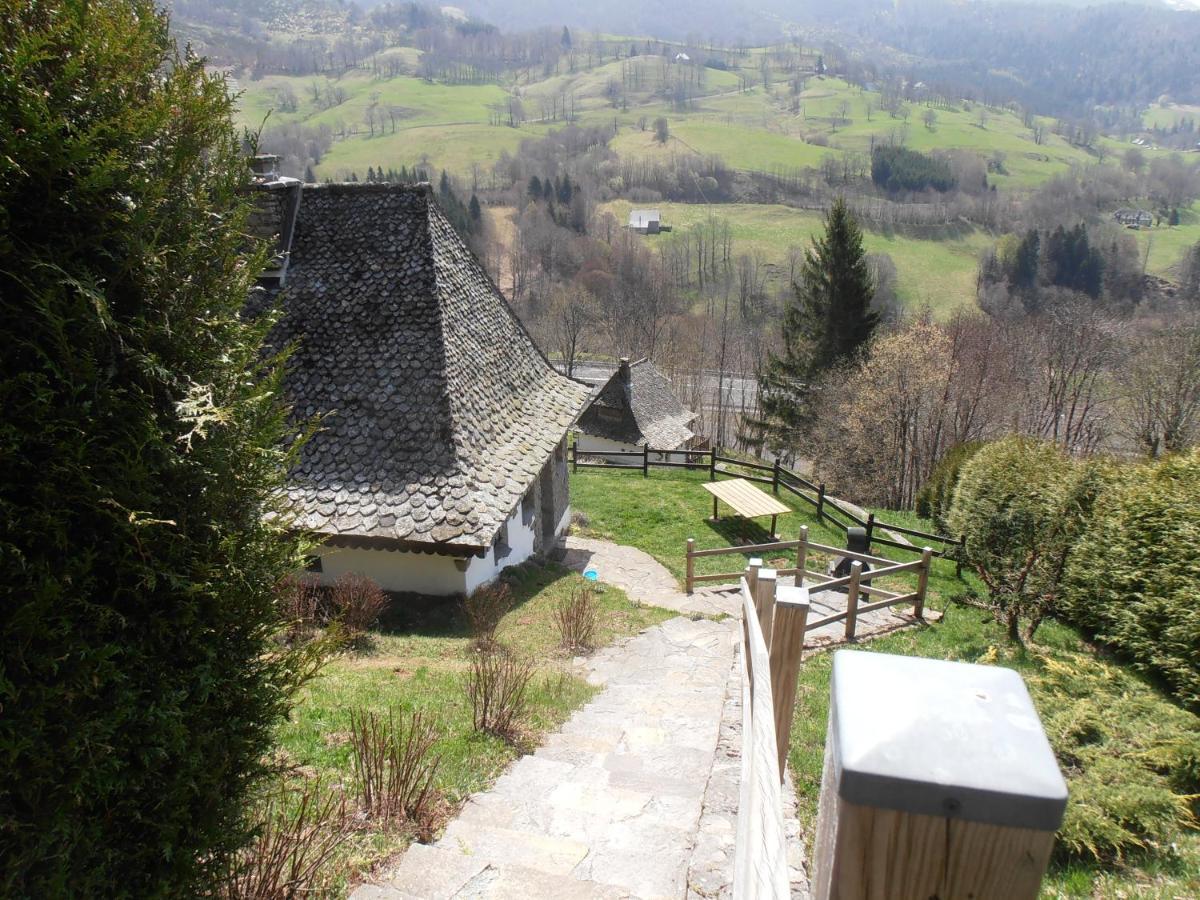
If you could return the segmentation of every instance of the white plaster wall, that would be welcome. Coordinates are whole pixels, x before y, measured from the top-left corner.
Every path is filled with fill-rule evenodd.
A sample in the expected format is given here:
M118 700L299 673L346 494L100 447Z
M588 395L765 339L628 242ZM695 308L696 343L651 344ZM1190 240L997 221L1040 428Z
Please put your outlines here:
M497 560L495 546L491 547L483 558L472 558L465 575L465 583L462 589L468 594L497 577L503 568L523 562L532 555L534 546L536 515L528 526L522 522L521 506L519 502L508 520L508 544L510 551L503 559Z
M637 445L625 444L606 438L579 432L576 437L576 454L599 456L614 464L634 466L641 466L641 460L635 457L607 456L605 452L641 452L642 448ZM690 457L686 454L667 452L661 453L651 452L651 461L676 462L701 461L702 457Z
M322 584L331 584L340 576L348 572L367 576L389 591L405 591L440 596L469 593L497 577L503 568L523 562L533 554L535 534L536 516L528 526L523 523L520 503L508 520L508 545L511 552L497 561L495 545L489 549L484 557L470 557L466 572L458 571L453 557L413 552L324 547L318 551L322 561L322 572L317 576ZM560 525L560 530L569 520L569 509Z
M323 570L318 576L323 584L331 584L343 573L357 573L371 578L387 591L407 591L433 595L447 595L463 592L466 574L457 570L452 557L411 552L350 548L324 547L319 550Z
M618 442L610 439L581 432L576 436L576 455L583 455L599 456L612 463L619 465L640 466L642 461L633 457L605 456L605 452L641 452L640 446Z

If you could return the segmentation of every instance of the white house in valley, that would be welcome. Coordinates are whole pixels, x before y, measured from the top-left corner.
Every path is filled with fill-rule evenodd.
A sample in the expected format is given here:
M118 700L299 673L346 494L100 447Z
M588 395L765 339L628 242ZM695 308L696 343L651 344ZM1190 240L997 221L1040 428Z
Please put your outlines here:
M633 464L629 457L606 456L606 453L641 451L645 445L656 451L672 451L692 448L697 441L691 427L698 415L685 408L668 378L647 359L632 363L627 359L621 359L617 370L596 392L578 422L576 438L576 454L604 458L615 463ZM668 452L660 452L657 457L669 461L687 461L681 456L675 458Z
M321 421L290 476L289 496L301 525L324 539L313 569L327 583L346 571L369 575L386 590L441 595L469 593L505 568L551 547L570 521L565 436L587 403L589 387L556 372L535 345L493 283L440 210L427 185L349 184L303 185L262 172L256 182L256 229L278 241L276 259L260 280L259 303L279 293L283 315L270 340L276 346L296 344L284 385L296 417Z

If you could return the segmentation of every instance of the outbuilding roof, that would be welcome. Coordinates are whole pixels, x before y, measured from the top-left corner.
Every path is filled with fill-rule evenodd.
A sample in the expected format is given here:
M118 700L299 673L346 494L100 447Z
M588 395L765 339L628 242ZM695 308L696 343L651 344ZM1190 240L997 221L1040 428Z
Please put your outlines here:
M678 449L694 436L689 427L698 416L683 406L668 378L646 358L632 364L627 360L622 360L616 372L598 391L579 420L578 427L582 432L623 443L637 445L648 444L652 449Z
M386 547L436 544L439 551L467 554L487 548L587 402L588 386L557 373L534 344L492 281L441 212L428 187L356 183L303 186L293 230L281 320L270 338L275 347L295 343L284 387L296 417L320 419L320 428L302 449L287 490L302 526L325 536L331 543Z

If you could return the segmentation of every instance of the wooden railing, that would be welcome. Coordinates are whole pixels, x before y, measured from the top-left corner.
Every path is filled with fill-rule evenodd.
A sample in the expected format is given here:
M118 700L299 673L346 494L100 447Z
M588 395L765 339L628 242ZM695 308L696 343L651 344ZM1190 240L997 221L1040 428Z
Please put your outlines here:
M812 542L808 538L808 527L803 526L798 540L696 550L694 539L688 538L686 550L686 590L690 595L697 583L706 582L730 583L742 576L742 572L695 574L695 560L703 557L738 554L761 554L769 552L796 551L796 567L774 570L778 576L795 576L796 587L811 586L820 590L847 589L847 604L845 610L808 623L807 630L812 630L844 620L846 640L854 640L858 615L901 604L911 604L913 617L920 619L923 615L929 575L934 551L928 547L922 548L920 560L900 564L893 560ZM807 569L810 550L852 559L849 575L837 578ZM908 572L917 572L917 585L914 591L903 593L882 589L871 583L877 579ZM860 598L879 598L860 605ZM863 570L864 562L878 568Z
M876 532L885 531L935 543L940 546L932 548L933 555L940 557L948 556L952 548L963 546L964 540L893 524L877 519L872 512L863 518L843 506L841 502L827 494L825 484L813 483L780 464L746 460L721 455L716 448L701 450L658 450L645 446L639 451L597 451L593 454L578 453L575 444L570 445L570 459L573 471L583 468L639 471L648 478L650 469L656 467L695 470L709 469L709 481L716 481L718 476L735 477L770 486L777 496L781 490L813 506L818 521L845 531L852 527L865 528L868 554L875 543L912 553L922 553L923 549L908 543L881 536ZM601 458L613 458L633 461L612 463L588 461ZM685 456L687 461L671 461Z
M742 672L743 733L741 783L735 851L733 890L734 898L788 898L790 889L781 791L795 703L797 678L809 605L802 590L777 589L777 574L771 569L748 568L741 580L743 635Z

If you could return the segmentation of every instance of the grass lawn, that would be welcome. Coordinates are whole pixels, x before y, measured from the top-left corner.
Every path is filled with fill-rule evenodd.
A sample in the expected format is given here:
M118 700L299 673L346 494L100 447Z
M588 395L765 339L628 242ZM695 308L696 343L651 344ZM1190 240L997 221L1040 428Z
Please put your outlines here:
M953 562L936 560L931 575L929 605L944 612L938 624L891 635L860 645L865 650L1008 666L1019 670L1027 683L1068 778L1070 797L1063 834L1079 835L1104 818L1098 810L1133 805L1127 827L1138 817L1158 814L1144 799L1168 785L1178 794L1196 793L1200 786L1200 718L1179 708L1157 689L1108 656L1085 644L1075 631L1050 619L1040 627L1035 645L1025 650L1008 645L1001 627L983 610L954 603L950 599L979 586L972 577L957 578ZM710 524L711 500L701 487L708 473L652 469L648 479L635 472L582 470L572 476L573 506L587 518L586 532L640 547L682 578L686 538L695 537L698 548L732 545L743 527L733 518ZM1042 886L1045 897L1190 897L1200 895L1200 831L1173 826L1168 839L1102 863L1059 854ZM798 794L800 818L812 847L827 721L831 654L817 654L802 665L789 761ZM806 503L793 515L780 518L780 531L789 537L806 523L814 540L840 545L842 535L814 522ZM697 559L698 572L732 571L743 564L738 556ZM910 513L876 510L877 516L933 532L932 525ZM744 535L754 541L766 540L765 530L751 524Z
M469 666L470 638L454 602L424 603L419 611L395 601L378 627L358 647L334 660L305 688L291 716L279 731L279 754L300 778L320 778L325 785L351 785L354 776L349 740L350 710L421 710L434 719L441 734L434 752L442 758L435 785L443 793L448 815L471 793L487 788L511 761L537 744L541 735L557 727L596 691L570 669L568 655L559 648L559 636L551 615L556 603L584 582L580 576L558 565L541 567L523 566L514 571L512 588L516 604L499 627L498 640L510 649L537 660L537 673L531 686L527 731L519 746L473 731L471 706L463 681ZM405 848L414 837L409 829L380 830L367 823L356 829L331 864L329 874L333 891L342 894L377 864ZM598 642L601 646L670 618L675 613L631 603L621 590L606 586L598 596L602 611Z
M1133 232L1138 242L1141 253L1145 254L1149 247L1147 270L1152 274L1173 279L1179 278L1178 266L1187 250L1200 241L1200 204L1193 204L1190 208L1180 208L1180 226L1162 225Z

